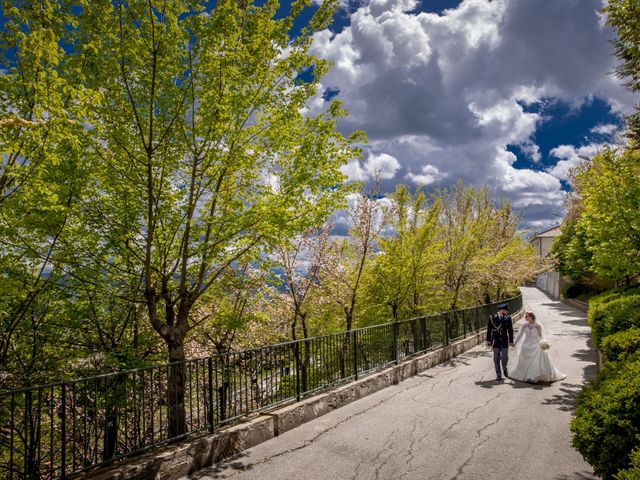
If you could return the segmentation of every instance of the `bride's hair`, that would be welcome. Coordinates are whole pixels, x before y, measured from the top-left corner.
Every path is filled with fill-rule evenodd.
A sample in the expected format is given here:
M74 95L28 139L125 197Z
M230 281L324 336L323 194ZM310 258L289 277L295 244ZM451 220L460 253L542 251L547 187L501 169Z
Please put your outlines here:
M535 320L536 318L536 316L534 312L530 310L526 311L525 312L525 317L529 315Z

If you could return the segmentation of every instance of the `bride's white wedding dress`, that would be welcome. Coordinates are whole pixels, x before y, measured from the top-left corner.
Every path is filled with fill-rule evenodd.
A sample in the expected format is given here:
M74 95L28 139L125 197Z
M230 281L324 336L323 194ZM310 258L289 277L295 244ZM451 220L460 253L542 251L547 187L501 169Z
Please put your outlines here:
M554 367L549 357L548 352L540 348L539 343L542 336L542 327L536 322L530 324L526 322L520 329L515 342L518 348L518 357L516 369L510 371L509 378L516 380L533 383L540 382L552 382L564 379L567 376Z

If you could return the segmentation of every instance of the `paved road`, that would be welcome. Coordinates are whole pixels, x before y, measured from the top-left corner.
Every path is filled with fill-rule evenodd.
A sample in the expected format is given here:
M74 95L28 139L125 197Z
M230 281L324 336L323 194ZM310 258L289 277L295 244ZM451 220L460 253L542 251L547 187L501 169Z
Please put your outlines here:
M551 342L550 354L555 365L568 376L565 380L549 385L533 385L512 381L496 382L490 352L478 347L451 361L333 412L249 450L239 456L185 478L201 480L231 478L235 480L328 479L398 480L457 479L594 479L591 468L570 445L569 423L577 396L586 380L595 376L595 355L590 346L590 333L583 313L548 297L534 288L522 288L525 302L537 313L545 328L544 334Z

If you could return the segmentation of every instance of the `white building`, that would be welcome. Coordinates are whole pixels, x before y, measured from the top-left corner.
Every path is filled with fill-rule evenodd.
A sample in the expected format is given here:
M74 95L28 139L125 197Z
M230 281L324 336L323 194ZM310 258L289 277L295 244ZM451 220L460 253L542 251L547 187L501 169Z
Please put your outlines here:
M534 248L537 253L542 257L546 257L549 255L551 247L555 238L561 233L561 225L556 226L536 234L531 238L530 242Z
M561 233L561 226L559 225L538 233L530 239L530 243L541 257L546 257L550 255L550 251L555 238ZM545 291L555 298L559 298L561 289L565 283L559 273L555 271L548 271L538 276L536 283L537 287Z

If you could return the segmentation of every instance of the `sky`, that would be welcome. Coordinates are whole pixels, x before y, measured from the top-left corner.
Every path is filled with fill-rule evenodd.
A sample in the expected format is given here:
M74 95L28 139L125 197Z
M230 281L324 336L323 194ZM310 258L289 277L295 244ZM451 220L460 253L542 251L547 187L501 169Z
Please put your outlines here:
M623 114L630 113L640 99L627 91L612 73L617 63L610 41L615 37L601 11L606 0L343 0L330 28L314 34L312 53L333 62L333 69L322 79L319 91L309 102L310 114L322 112L333 98L342 101L350 113L338 126L346 135L359 128L369 136L362 161L352 161L343 169L351 180L370 181L378 171L383 179L383 192L391 192L399 182L428 190L450 186L460 179L473 185L488 185L494 196L506 196L523 218L521 228L533 233L561 223L569 169L609 144L619 144ZM294 25L292 35L308 22L316 7L307 7ZM334 220L347 233L349 222L339 214ZM284 0L280 11L284 14L291 4Z
M568 170L583 158L593 156L606 145L619 143L623 114L629 113L640 98L629 93L612 73L617 63L611 44L614 35L600 11L604 0L366 0L355 4L354 0L345 0L331 27L315 34L312 52L333 62L333 70L321 80L321 88L310 103L311 111L322 111L331 99L341 100L350 112L339 128L346 134L360 128L368 133L363 162L353 161L343 169L350 179L366 181L381 171L384 191L392 191L399 182L429 189L449 186L459 179L471 184L488 185L495 196L507 196L523 217L522 228L534 232L556 225L562 220Z

